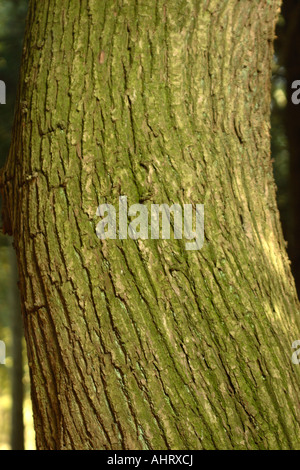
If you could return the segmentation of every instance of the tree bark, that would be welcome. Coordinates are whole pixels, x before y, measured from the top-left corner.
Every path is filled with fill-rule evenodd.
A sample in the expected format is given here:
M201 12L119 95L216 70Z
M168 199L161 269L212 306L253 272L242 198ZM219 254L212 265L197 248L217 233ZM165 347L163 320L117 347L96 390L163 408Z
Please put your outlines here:
M115 1L30 1L19 95L10 155L0 180L5 204L4 227L16 240L25 330L30 365L35 426L38 449L300 449L299 368L291 363L291 343L300 337L299 305L279 221L270 156L270 89L274 31L280 1L259 0ZM200 251L185 251L185 240L99 240L96 236L96 207L104 202L117 206L119 196L127 195L129 204L205 204L205 243Z

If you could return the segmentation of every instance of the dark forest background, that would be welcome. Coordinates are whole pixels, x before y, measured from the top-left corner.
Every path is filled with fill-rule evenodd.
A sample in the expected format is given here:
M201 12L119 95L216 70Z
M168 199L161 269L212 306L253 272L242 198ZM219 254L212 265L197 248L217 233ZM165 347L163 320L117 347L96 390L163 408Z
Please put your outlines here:
M283 229L298 293L300 292L300 217L300 106L293 105L291 101L292 90L291 85L294 80L300 80L300 0L283 0L283 8L278 22L273 67L272 87L271 148L275 178L278 189L277 196ZM29 376L23 335L17 284L17 271L12 242L0 232L0 339L6 343L7 350L6 365L0 365L0 450L9 449L34 449L34 436L30 397ZM4 165L9 149L16 96L28 0L0 0L0 79L6 83L6 105L0 105L0 168Z

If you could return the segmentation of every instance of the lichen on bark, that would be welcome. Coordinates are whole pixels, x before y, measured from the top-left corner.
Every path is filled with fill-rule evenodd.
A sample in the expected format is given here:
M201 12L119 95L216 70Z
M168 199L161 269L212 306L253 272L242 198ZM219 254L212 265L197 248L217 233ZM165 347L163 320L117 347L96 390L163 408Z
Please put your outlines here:
M33 404L38 449L299 449L299 370L291 363L291 343L299 337L299 307L279 220L270 156L270 76L275 24L280 1L236 0L113 1L31 0L24 47L19 96L10 155L1 177L1 191L5 199L6 229L13 234L18 258L23 312L31 375ZM129 203L205 204L205 242L201 251L186 251L181 240L99 240L96 235L96 207L105 202L117 205L119 196L126 195Z

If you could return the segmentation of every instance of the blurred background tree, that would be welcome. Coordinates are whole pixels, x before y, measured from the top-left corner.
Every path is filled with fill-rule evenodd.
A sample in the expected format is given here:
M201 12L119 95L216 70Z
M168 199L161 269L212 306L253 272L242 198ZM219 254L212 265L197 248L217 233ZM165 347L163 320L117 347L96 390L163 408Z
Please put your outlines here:
M300 106L294 105L290 99L293 91L291 87L294 80L300 80L300 0L284 0L281 14L277 27L277 40L275 44L275 55L273 71L272 131L272 153L274 161L274 172L278 190L278 201L285 238L288 243L288 252L292 265L292 269L298 293L300 293L300 245L298 241L300 237L300 186L299 182L300 174Z
M26 448L34 448L34 441L32 425L30 396L29 391L29 378L23 334L19 300L19 294L17 286L17 271L14 251L8 238L0 234L0 338L6 343L7 355L5 366L0 366L0 449L7 449L22 450L26 445ZM6 105L0 105L0 167L4 164L9 149L20 63L27 5L27 0L0 0L0 79L6 83Z
M284 0L282 11L278 22L277 31L278 38L275 44L272 87L272 119L271 123L272 141L272 155L274 162L274 173L278 189L278 202L285 238L288 243L288 250L298 291L300 293L300 246L297 242L300 236L300 186L299 182L300 170L300 105L296 106L291 103L291 85L294 80L300 80L300 0ZM22 336L22 327L18 296L16 268L14 254L9 239L0 234L0 339L5 341L7 349L6 365L0 365L0 449L11 449L23 448L25 442L25 449L34 449L34 436L29 389L29 377L24 340ZM7 90L6 105L0 105L0 168L4 164L9 148L20 63L26 13L29 0L0 0L0 79L6 83ZM25 432L24 440L23 421Z

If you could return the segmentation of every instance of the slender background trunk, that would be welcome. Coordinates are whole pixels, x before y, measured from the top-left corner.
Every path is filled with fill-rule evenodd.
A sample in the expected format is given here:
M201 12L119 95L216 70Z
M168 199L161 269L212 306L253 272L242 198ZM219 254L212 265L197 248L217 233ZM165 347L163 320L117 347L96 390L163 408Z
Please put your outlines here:
M12 413L11 436L11 450L24 450L24 431L23 408L23 400L24 396L23 383L23 347L22 343L23 339L23 329L21 313L20 294L18 287L18 278L16 256L12 246L11 249L11 290L10 295L11 299L10 303L11 307L10 309L12 317L12 339L13 337L12 354L13 363L12 372Z
M300 51L300 4L295 0L285 0L283 7L283 13L286 23L286 25L283 36L283 42L281 52L281 62L286 71L287 85L287 93L288 101L285 116L286 130L288 138L290 155L290 177L289 181L291 209L291 234L289 248L290 255L292 262L293 273L298 291L300 293L300 246L299 242L300 236L300 187L299 183L300 175L300 105L295 105L292 103L291 96L294 91L291 84L300 77L300 61L299 57Z
M5 202L4 229L14 236L19 265L21 294L31 375L33 404L38 449L259 449L299 448L300 414L299 400L300 372L291 361L291 343L299 337L299 305L280 227L270 156L270 74L275 24L280 1L218 0L157 2L85 0L81 2L48 0L30 2L17 114L9 159L1 176L1 189ZM99 240L96 236L96 207L105 201L117 206L120 194L128 196L128 204L175 203L205 203L205 243L201 251L185 251L185 240Z

